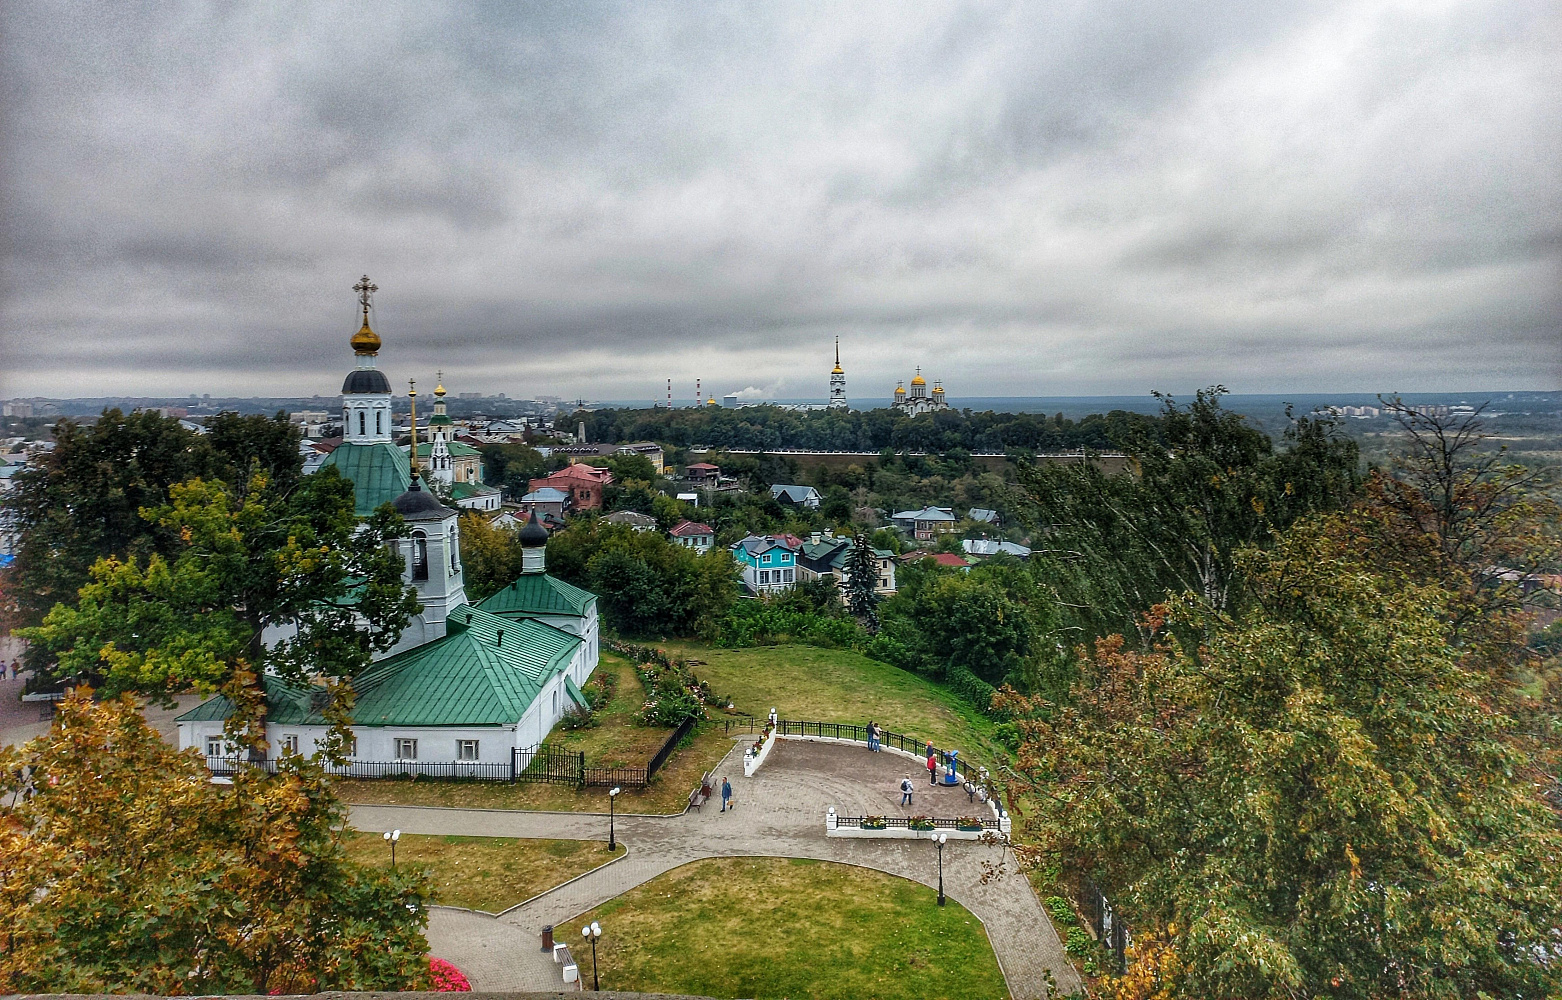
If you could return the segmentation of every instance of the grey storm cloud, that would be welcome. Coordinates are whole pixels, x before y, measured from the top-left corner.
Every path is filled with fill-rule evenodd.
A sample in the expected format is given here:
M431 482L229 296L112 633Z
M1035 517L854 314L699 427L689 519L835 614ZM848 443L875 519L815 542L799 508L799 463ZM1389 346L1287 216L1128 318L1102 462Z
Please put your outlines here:
M350 284L365 271L375 278L383 366L397 379L442 369L459 389L650 398L666 378L789 395L823 397L832 339L840 335L853 397L885 394L920 363L960 395L1135 393L1223 382L1238 391L1557 388L1562 371L1562 12L1553 2L879 4L35 4L18 0L0 11L3 110L2 395L334 392L356 321Z

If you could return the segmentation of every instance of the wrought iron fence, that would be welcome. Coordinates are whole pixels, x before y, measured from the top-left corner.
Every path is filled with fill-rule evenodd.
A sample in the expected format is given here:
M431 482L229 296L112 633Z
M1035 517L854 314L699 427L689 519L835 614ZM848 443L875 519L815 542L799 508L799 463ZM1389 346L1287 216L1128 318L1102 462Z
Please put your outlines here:
M388 761L352 760L338 764L320 762L328 774L348 778L385 778L404 777L495 782L564 784L579 787L645 787L695 726L696 720L690 719L673 731L645 766L607 766L587 764L584 753L567 751L546 745L512 749L508 762L395 760ZM205 759L212 775L231 776L242 767L258 767L275 774L278 764L277 758L254 760L244 757L209 757Z

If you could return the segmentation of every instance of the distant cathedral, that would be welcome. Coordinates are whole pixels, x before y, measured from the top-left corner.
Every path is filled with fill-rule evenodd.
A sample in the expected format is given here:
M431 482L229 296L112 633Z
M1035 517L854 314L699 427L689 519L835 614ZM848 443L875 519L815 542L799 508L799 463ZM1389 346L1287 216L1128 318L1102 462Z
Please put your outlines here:
M927 384L919 367L912 381L909 395L903 383L898 382L893 396L892 407L913 416L921 413L940 411L948 409L944 391L940 381L935 381L930 395Z

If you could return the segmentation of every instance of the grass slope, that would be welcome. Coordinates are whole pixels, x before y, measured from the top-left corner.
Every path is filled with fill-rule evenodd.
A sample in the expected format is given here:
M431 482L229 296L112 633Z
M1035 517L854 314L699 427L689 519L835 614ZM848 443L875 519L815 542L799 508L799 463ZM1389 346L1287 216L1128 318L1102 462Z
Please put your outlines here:
M580 926L595 919L604 925L598 955L605 989L729 998L958 998L968 1000L1009 996L981 922L956 903L938 909L934 889L873 870L810 860L757 858L696 861L660 876L558 928L557 939L571 943L588 987L591 973L589 947L581 947Z
M864 725L870 718L886 728L989 757L1002 753L991 740L993 723L963 699L927 679L852 651L792 645L726 649L685 642L662 643L669 651L704 662L694 668L696 675L708 682L719 695L731 699L737 709L761 717L774 706L782 718Z
M397 846L397 865L429 869L433 873L437 903L497 913L537 895L612 859L605 841L587 841L446 836L403 834ZM354 833L346 846L351 859L365 864L389 866L389 848L380 833ZM615 854L621 855L624 849L621 845Z

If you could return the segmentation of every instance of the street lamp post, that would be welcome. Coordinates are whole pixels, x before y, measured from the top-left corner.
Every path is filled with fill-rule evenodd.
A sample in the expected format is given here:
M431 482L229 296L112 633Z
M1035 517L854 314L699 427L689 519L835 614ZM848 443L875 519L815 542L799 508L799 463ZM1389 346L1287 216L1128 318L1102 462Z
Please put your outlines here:
M583 936L590 941L592 947L593 963L593 991L600 991L600 986L597 959L597 941L602 935L600 924L594 921L582 929Z
M615 806L616 798L621 791L621 787L614 786L609 792L610 802L610 832L609 849L612 854L616 849L616 844L614 824L615 816Z
M396 850L396 845L399 840L401 833L399 829L385 832L383 835L384 840L389 843L390 847L391 861L393 870L396 866L395 854Z
M938 868L939 876L937 905L942 907L946 905L946 899L944 891L942 864L942 854L947 838L947 834L938 834L936 841L938 856Z

